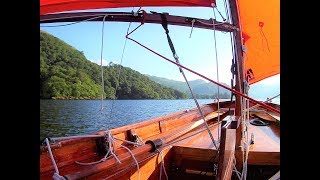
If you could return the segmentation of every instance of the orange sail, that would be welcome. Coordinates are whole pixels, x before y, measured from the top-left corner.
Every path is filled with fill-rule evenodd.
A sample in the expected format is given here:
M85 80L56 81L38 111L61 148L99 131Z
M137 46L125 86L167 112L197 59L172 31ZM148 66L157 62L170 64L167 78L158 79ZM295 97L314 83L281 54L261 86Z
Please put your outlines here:
M240 19L244 44L246 49L246 53L244 53L245 67L246 76L249 80L249 84L252 84L269 77L280 73L280 0L263 0L259 1L249 0L238 0Z

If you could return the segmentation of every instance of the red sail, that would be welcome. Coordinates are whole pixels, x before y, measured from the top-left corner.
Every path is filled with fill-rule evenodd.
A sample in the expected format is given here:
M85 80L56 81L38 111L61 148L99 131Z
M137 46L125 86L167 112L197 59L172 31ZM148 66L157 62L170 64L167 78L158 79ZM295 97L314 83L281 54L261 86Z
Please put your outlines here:
M110 8L132 7L153 6L191 6L212 7L212 3L215 3L215 0L159 0L40 0L40 13L41 15L66 11L81 10L91 9Z

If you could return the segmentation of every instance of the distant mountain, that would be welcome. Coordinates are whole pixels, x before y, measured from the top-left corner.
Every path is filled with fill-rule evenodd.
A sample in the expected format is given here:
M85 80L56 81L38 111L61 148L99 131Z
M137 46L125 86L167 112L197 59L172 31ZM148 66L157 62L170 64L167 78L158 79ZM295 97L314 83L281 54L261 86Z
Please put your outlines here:
M101 95L101 70L98 65L87 60L83 53L61 40L43 31L40 31L40 98L65 99L98 99ZM132 69L111 63L109 65L103 67L104 77L104 96L107 99L119 98L117 99L182 99L187 97L187 95L179 91L161 85L151 80L147 77ZM119 83L117 83L119 69L121 69L119 80ZM114 97L115 91L116 90L116 97ZM119 88L115 89L116 85Z
M255 98L263 100L267 100L265 99L270 98L279 94L280 94L280 81L279 83L271 84L267 84L259 83L258 81L258 83L251 85L249 91L249 96Z
M218 91L218 86L210 82L206 83L204 80L198 79L197 80L189 81L189 83L194 93L199 98L214 98L216 95ZM164 86L169 87L187 94L191 97L188 87L186 83L181 81L172 80L165 78L155 76L151 76L147 75L150 79ZM230 92L221 87L219 89L220 94L220 98L230 98ZM229 85L222 83L223 84L229 87Z

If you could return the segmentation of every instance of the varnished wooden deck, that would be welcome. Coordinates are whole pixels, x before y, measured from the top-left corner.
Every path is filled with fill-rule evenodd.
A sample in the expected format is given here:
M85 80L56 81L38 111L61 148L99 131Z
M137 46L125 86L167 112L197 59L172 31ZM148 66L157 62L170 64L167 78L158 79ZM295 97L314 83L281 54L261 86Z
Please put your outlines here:
M249 153L248 164L257 165L255 164L264 165L280 165L280 130L278 126L271 123L267 126L256 126L249 124L248 127L249 136L249 140L251 139L251 135L253 132L254 140L254 144L251 144ZM191 137L185 139L175 144L174 143L174 148L179 151L181 155L188 156L189 152L189 157L198 155L192 153L198 153L199 157L194 159L200 159L207 160L206 156L212 156L216 150L208 133L203 127L202 129L203 131ZM214 138L217 142L218 138L218 126L212 124L210 128ZM186 137L198 131L194 131L187 134L182 137Z

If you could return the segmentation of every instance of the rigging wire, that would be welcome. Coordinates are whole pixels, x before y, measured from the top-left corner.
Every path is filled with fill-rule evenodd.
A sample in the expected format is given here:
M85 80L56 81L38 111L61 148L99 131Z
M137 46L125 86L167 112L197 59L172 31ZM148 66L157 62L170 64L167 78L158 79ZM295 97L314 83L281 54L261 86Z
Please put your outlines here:
M126 37L130 40L141 46L151 52L159 56L165 60L182 68L200 77L205 79L230 91L244 98L248 99L252 102L256 104L259 104L269 110L280 114L280 110L274 108L264 103L258 101L241 92L235 90L228 87L209 78L185 66L175 62L160 54L144 45L137 41L129 37Z
M107 16L111 16L115 15L120 16L132 16L132 14L126 13L113 13L103 12L105 13L90 15L82 15L72 16L72 18L81 18L89 16L94 16L96 17L85 19L83 20L70 23L61 25L44 26L39 26L42 27L58 27L62 26L71 25L78 23L87 21L100 18L106 15ZM46 23L45 21L59 20L64 19L64 17L60 18L62 17L58 17L54 18L50 18L44 19L46 20L40 20L40 24L41 22L42 21L42 23Z
M109 16L107 15L103 15L105 16L102 15L100 16L99 16L83 20L79 21L66 24L58 25L44 25L39 27L60 27L72 25L77 24L79 23L88 21L96 19L103 17Z
M214 9L212 10L217 9L218 12L223 20L223 21L227 21L226 20L223 16L222 14L217 7L215 3L212 3L212 8Z
M196 19L195 21L199 22L200 23L205 25L214 26L218 25L225 24L225 22L214 23L216 22L211 18L211 19L213 22L213 24L204 22L200 20Z
M218 149L217 144L216 146L216 142L213 136L207 123L202 111L198 102L194 94L186 77L183 70L180 68L181 69L181 73L182 73L187 84L191 94L194 100L197 107L202 118L205 123L204 123L211 139L216 149ZM219 114L218 117L220 116Z
M271 98L266 98L268 99L264 101L265 103L271 101L271 100L276 98L280 96L280 92L278 95L274 96ZM257 104L253 106L248 109L248 110L255 109L253 108L260 106Z
M74 22L65 24L55 25L43 25L39 27L61 27L77 24L83 22L90 21L96 19L98 19L105 16L110 16L115 15L120 16L118 15L125 16L130 16L133 14L128 14L122 13L124 14L114 13L104 13L100 15L95 15L95 17L90 18L79 21ZM54 18L50 19L47 20L54 20L59 19L61 18ZM84 17L82 16L73 16L76 17Z
M227 20L228 23L230 23L230 15L228 5L227 0L224 0L224 6Z
M216 19L215 11L214 10L215 9L213 6L212 11L213 9L214 18L213 20L212 18L213 24L214 40L215 53L216 63L217 79L218 84L219 82L219 71L218 58L217 47L216 40L217 42L216 36L216 32L214 20L215 19ZM220 94L219 90L220 88L218 85L217 88L218 86L217 93L218 91L217 96L217 103L218 113L220 110ZM220 125L218 128L218 138L220 141L220 132L221 134ZM218 124L220 121L220 116L218 116Z
M101 94L101 109L100 109L102 113L103 107L103 101L105 92L104 89L104 84L103 69L103 62L102 64L103 60L103 54L104 38L104 27L105 19L107 16L106 14L103 18L102 32L101 51L100 57L101 75L101 87L102 85Z
M183 77L187 85L193 99L202 118L206 127L210 137L216 149L218 149L218 148L216 144L215 140L206 121L205 116L204 116L199 104L196 98L184 72L182 68L180 67L179 66L179 70ZM165 14L160 14L162 19L162 25L165 31L167 37L168 43L173 55L173 57L175 60L177 65L180 64L179 59L179 58L176 52L173 44L169 34L168 25L167 20Z
M232 64L231 69L232 73L231 86L232 90L234 87L233 87L235 82L234 77L237 71L235 67L236 65L237 67L237 64L235 60L237 59L235 59L236 57L234 48L233 39L232 32L229 33L230 37L231 49L232 56L233 60L232 58ZM233 97L236 95L232 92L231 93L231 97L230 104L232 104ZM235 115L235 111L234 110L233 115ZM229 112L230 110L231 105L229 108Z
M123 47L121 56L120 63L118 67L118 71L116 81L117 79L116 83L114 95L112 98L110 113L109 119L111 119L112 118L114 114L113 115L114 105L115 100L117 97L117 90L119 86L120 82L119 83L120 78L121 68L122 64L125 51L127 42L127 38L125 38L124 46ZM129 31L132 23L133 22L129 22L127 30L127 35Z

